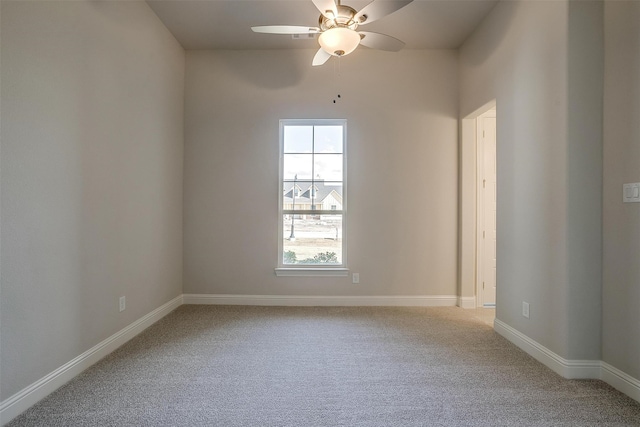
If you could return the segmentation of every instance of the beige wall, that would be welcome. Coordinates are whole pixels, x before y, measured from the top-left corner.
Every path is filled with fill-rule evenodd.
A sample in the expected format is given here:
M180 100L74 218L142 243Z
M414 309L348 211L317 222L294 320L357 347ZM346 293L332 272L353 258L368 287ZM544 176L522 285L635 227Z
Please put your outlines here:
M640 278L640 204L622 204L622 183L640 182L640 2L605 2L606 53L605 58L604 160L604 199L603 222L604 226L603 299L603 360L640 380Z
M1 203L0 402L180 293L212 293L290 295L456 295L456 268L458 201L458 120L495 98L498 112L498 318L566 359L600 359L640 379L640 315L638 311L640 270L634 256L640 249L639 205L620 203L621 183L639 181L640 47L640 7L637 2L605 2L604 174L602 170L602 4L597 2L501 2L458 53L454 51L405 51L395 54L360 49L337 67L334 60L321 68L309 67L313 51L188 52L185 85L184 51L142 2L1 2ZM349 120L349 268L361 274L361 284L352 285L349 278L276 278L278 119L323 117ZM185 176L183 205L183 100L185 104ZM521 317L521 301L531 302L531 319ZM117 298L127 295L127 311L118 314Z
M182 191L184 51L144 2L2 2L1 173L2 190L1 209L1 402L181 293L182 255ZM118 313L118 296L127 296L127 311Z
M500 2L460 51L460 99L461 119L495 98L497 108L498 232L497 318L567 359L600 359L601 227L602 77L602 4L598 2L525 2ZM522 301L530 302L530 319L521 316Z
M457 53L453 51L407 51L388 53L362 48L340 62L334 60L321 67L310 67L313 50L270 51L191 51L187 53L185 119L185 248L184 293L270 295L456 295L457 211ZM354 286L349 278L304 278L276 277L278 208L278 120L292 118L344 118L348 120L348 268L360 274L360 284Z

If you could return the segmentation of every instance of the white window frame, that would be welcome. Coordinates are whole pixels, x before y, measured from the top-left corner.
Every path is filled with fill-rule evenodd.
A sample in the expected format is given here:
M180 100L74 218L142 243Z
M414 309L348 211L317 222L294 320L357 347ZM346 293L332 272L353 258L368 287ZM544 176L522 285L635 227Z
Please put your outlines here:
M279 125L279 158L278 211L278 257L275 272L277 276L313 276L346 277L349 273L347 266L347 119L281 119ZM284 181L283 177L284 157L284 126L323 126L342 126L343 133L342 138L343 171L342 184L342 265L310 265L306 264L296 265L284 265L283 260L283 232L283 199ZM336 211L321 211L313 211L314 214L322 214L335 215ZM307 211L301 211L302 215Z

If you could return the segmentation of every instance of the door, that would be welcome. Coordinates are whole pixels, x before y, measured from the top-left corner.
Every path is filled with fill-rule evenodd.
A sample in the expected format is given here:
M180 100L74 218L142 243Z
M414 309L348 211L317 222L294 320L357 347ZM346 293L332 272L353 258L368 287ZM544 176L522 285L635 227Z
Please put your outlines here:
M479 300L479 306L494 307L496 303L496 212L497 192L496 143L496 117L494 109L478 117L478 209L478 279L477 283Z

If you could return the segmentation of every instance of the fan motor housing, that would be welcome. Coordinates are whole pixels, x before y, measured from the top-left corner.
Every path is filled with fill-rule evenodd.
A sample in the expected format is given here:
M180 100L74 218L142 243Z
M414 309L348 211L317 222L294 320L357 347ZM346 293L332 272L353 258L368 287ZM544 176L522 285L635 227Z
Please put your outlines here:
M321 31L325 31L332 28L341 27L348 28L354 31L358 26L358 22L356 22L354 18L356 14L356 10L348 6L344 5L337 5L337 9L338 15L332 18L329 18L321 14L319 18L319 24Z

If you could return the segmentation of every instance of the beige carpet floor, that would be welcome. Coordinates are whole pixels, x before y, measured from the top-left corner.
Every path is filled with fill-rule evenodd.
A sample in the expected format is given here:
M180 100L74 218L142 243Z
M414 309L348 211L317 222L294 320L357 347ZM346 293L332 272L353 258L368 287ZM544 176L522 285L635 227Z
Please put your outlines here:
M640 404L598 380L564 380L495 333L490 326L470 312L457 308L389 308L183 306L14 420L10 427L27 426L640 426Z

